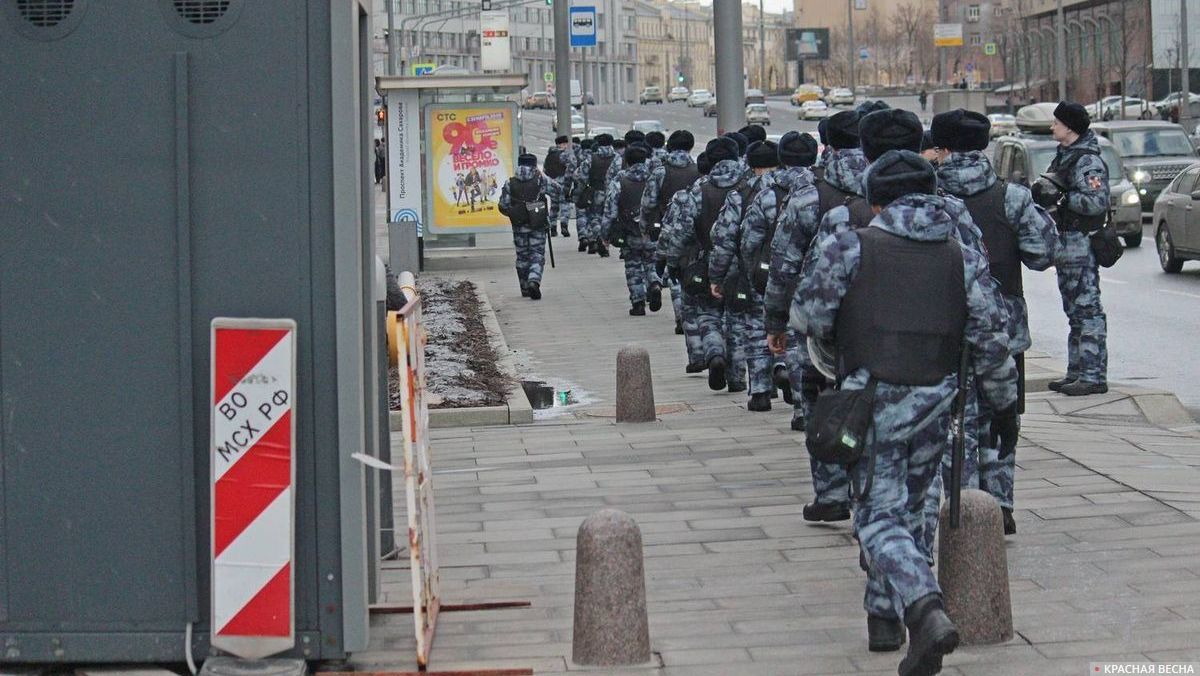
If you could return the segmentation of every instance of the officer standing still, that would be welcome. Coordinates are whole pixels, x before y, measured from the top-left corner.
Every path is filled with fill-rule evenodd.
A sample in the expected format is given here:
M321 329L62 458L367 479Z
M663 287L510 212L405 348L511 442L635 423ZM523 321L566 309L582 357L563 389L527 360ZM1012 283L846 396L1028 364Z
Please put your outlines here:
M934 115L928 143L935 154L939 188L964 201L974 222L982 232L991 272L999 284L1009 315L1010 350L1016 359L1019 397L1015 409L999 411L981 411L977 428L981 435L979 446L979 486L997 499L1002 509L1006 534L1017 531L1013 514L1013 485L1019 416L1023 411L1024 382L1023 353L1031 347L1027 307L1023 294L1022 265L1036 271L1046 270L1054 263L1059 241L1054 222L1047 212L1034 203L1030 188L998 179L984 151L990 142L990 121L983 114L960 109Z
M898 669L899 676L927 676L941 672L943 657L958 647L959 632L944 611L942 592L923 548L924 503L947 449L963 348L969 350L974 373L990 406L1001 411L1016 402L1015 365L1009 354L1008 319L1004 301L983 256L953 239L954 219L946 212L933 167L913 151L890 150L872 164L865 191L876 215L867 228L839 233L819 251L811 272L802 279L798 294L810 337L836 346L836 369L841 393L856 391L872 403L871 428L861 431L861 458L847 458L855 491L854 525L868 571L864 606L868 615L868 648L873 651L899 650L907 630L909 648ZM815 420L811 423L819 429L827 421Z
M543 164L543 173L555 183L556 191L551 203L551 219L550 236L557 236L556 224L563 237L569 236L568 222L574 206L571 200L571 187L575 158L567 136L561 135L556 138L556 145L550 149Z
M1078 103L1061 102L1055 110L1050 133L1060 146L1046 173L1032 185L1034 198L1044 207L1057 206L1054 215L1061 238L1061 245L1055 263L1059 288L1070 329L1068 341L1068 367L1065 379L1049 383L1050 389L1071 396L1107 393L1106 317L1101 304L1098 265L1092 250L1089 235L1102 227L1108 216L1110 197L1107 167L1100 157L1098 139L1090 127L1088 112Z
M643 231L641 221L641 204L649 173L646 162L650 154L649 148L643 143L635 143L627 147L622 159L624 168L618 172L607 194L602 221L602 240L607 243L614 243L624 251L624 271L631 304L630 316L645 316L647 303L651 311L656 312L661 308L661 283L656 273L654 244Z
M503 187L498 205L500 212L509 218L512 224L514 244L516 251L516 268L522 295L538 301L542 296L540 287L545 259L545 249L548 229L551 225L547 200L551 192L550 180L537 169L537 158L527 153L519 155L516 175L508 180Z

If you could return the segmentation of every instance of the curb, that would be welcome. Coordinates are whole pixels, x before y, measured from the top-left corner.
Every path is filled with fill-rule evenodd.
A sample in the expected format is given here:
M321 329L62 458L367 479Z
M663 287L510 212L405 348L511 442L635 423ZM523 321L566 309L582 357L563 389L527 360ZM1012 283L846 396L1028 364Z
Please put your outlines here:
M1155 426L1166 428L1176 428L1194 425L1198 423L1178 399L1174 392L1118 383L1110 383L1110 389L1128 396L1146 421ZM1049 391L1048 384L1050 380L1062 378L1065 370L1062 364L1043 354L1026 355L1026 391L1030 393Z
M522 387L516 386L510 391L504 404L493 406L435 409L429 409L429 429L517 424L528 424L533 422L533 409ZM518 380L515 361L501 330L493 308L485 291L477 286L478 299L484 310L482 320L499 354L499 367L514 380ZM392 431L402 431L403 411L389 411L389 426Z

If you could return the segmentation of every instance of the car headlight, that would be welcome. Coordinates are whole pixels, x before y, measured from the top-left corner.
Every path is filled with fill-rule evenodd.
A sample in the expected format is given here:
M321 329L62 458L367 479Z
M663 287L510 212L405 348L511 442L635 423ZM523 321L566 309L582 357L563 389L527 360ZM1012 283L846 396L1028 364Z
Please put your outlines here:
M1148 172L1139 169L1133 171L1130 176L1131 180L1135 183L1140 183L1149 180L1150 176Z
M1123 193L1120 200L1122 205L1134 205L1139 204L1140 198L1137 190L1133 189L1129 189Z

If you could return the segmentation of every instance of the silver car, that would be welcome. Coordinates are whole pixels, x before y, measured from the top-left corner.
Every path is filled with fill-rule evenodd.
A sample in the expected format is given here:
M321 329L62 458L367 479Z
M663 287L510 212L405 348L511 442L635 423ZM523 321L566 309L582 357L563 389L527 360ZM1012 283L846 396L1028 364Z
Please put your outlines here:
M1185 260L1200 259L1200 164L1196 164L1182 171L1159 195L1153 207L1153 221L1155 228L1155 240L1161 268L1168 273L1179 273Z
M747 106L745 113L747 124L758 124L766 126L770 126L770 116L767 104L751 104Z

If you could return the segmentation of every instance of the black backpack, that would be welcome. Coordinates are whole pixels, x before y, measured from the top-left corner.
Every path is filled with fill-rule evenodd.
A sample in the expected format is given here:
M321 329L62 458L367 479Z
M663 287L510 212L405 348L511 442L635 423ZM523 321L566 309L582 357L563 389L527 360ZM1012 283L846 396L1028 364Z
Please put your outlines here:
M748 264L752 283L757 293L761 295L765 293L769 271L772 249L772 243L776 232L779 219L787 205L787 199L790 194L783 186L776 185L772 187L776 197L776 213L774 218L769 224L762 241L754 252Z

